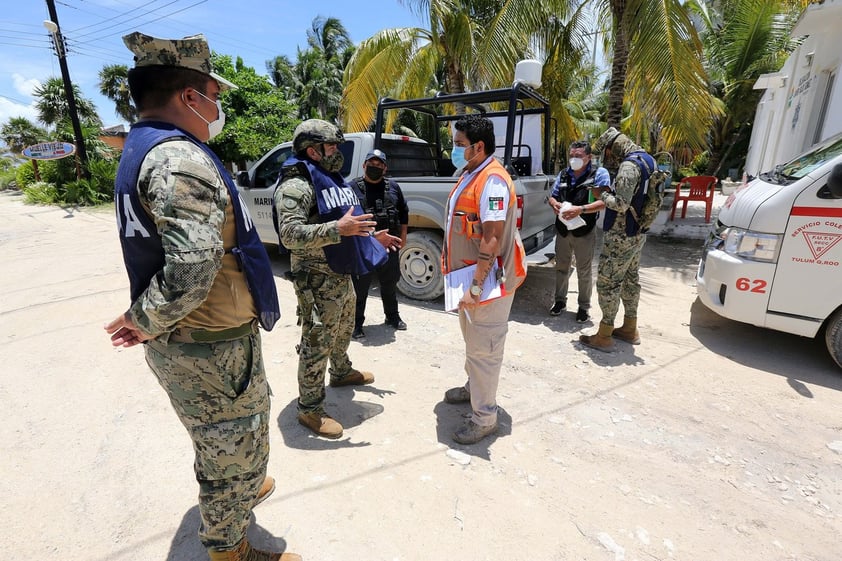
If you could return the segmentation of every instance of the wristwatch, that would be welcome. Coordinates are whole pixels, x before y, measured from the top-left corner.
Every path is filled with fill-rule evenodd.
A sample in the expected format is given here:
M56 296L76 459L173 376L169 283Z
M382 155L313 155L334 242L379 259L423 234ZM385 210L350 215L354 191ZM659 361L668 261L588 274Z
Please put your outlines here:
M482 287L476 284L472 284L470 288L470 294L473 296L477 297L481 296L482 292Z

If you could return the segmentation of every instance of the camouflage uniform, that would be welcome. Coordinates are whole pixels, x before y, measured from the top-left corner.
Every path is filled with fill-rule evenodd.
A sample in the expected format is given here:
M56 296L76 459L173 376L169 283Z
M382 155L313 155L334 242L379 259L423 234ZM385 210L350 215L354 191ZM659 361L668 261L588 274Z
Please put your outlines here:
M226 214L231 208L227 189L207 156L190 141L170 141L154 147L145 158L138 182L139 196L158 226L167 255L165 267L129 309L133 322L147 332L160 335L145 345L146 361L167 393L174 408L194 444L196 478L200 485L201 540L205 547L224 549L244 539L253 501L265 477L269 448L268 427L269 391L262 360L260 336L255 327L250 334L235 339L212 342L186 342L195 331L233 327L255 317L254 305L245 285L240 288L237 305L228 297L230 309L221 309L213 293L230 285L237 263L223 264L223 260L234 259L224 251L227 241L222 234L234 219Z
M614 183L614 192L603 193L602 198L607 208L617 211L617 216L613 225L605 234L598 268L597 289L598 300L602 314L602 323L613 325L622 300L625 317L636 318L640 293L639 270L640 255L646 240L645 233L629 237L626 233L626 212L633 197L640 184L641 174L638 166L630 162L622 162L619 167ZM611 149L619 161L632 152L643 150L624 135L620 135L616 138ZM594 152L600 155L605 148L606 137L617 133L612 127L598 139Z
M325 372L329 358L331 380L339 380L352 373L352 365L347 353L353 332L356 299L350 275L337 274L328 266L323 246L340 243L340 235L336 221L320 223L314 189L308 178L299 175L286 177L274 194L274 202L277 210L281 243L290 250L290 259L298 305L299 320L302 327L301 339L298 347L299 357L298 377L299 389L298 410L302 413L317 412L324 415L325 383Z
M244 275L230 251L237 243L236 227L230 194L212 159L191 139L177 139L156 144L146 155L140 167L136 188L143 209L158 228L164 254L164 265L127 311L133 323L145 332L156 337L144 344L146 361L169 396L172 405L191 438L195 454L194 472L199 483L200 540L210 551L230 549L245 539L251 510L266 475L269 447L269 389L264 371L256 308ZM135 55L136 66L165 65L192 68L216 78L221 90L234 86L210 72L210 52L202 35L178 40L157 39L138 33L124 36L124 42Z

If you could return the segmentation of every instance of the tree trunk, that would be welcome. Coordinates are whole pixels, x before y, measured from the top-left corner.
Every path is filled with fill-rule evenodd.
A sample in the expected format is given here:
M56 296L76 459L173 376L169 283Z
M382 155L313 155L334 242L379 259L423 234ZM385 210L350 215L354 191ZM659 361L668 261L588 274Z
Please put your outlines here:
M613 20L612 24L614 33L614 50L612 64L612 71L609 89L608 105L606 119L608 126L620 129L623 112L624 91L626 78L628 59L628 35L626 27L625 15L626 0L611 0L611 5Z

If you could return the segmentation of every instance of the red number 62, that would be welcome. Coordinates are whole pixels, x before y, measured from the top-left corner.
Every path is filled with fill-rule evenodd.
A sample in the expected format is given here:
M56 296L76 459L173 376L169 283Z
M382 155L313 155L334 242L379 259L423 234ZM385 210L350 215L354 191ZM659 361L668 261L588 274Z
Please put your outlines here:
M740 291L749 291L755 293L765 293L767 284L766 280L756 279L750 279L743 277L736 279L736 289Z

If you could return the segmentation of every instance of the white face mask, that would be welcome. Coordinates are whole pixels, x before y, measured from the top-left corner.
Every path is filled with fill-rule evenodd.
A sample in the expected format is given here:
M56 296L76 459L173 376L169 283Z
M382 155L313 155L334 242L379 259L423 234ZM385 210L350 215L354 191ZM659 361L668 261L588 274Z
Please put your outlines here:
M581 158L574 157L569 159L569 165L572 170L578 171L584 167L584 160Z
M197 111L192 107L188 105L188 107L208 125L208 141L219 135L222 131L225 124L225 114L222 108L220 100L215 101L215 102L200 92L196 91L199 95L208 101L215 104L217 106L218 116L214 121L209 121L206 119Z

